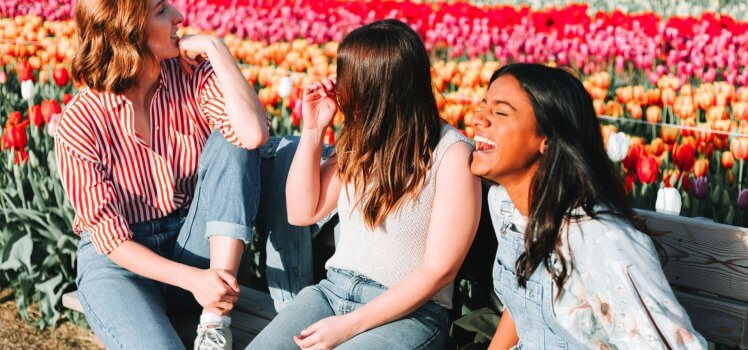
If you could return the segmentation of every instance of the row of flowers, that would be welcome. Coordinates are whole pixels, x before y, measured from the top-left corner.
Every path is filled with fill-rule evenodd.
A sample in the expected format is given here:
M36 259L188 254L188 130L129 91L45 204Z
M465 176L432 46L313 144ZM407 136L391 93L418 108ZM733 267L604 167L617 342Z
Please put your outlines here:
M561 65L572 65L588 74L599 70L601 66L614 65L620 70L632 68L646 72L643 76L653 83L664 74L673 74L683 82L695 78L701 81L711 82L718 78L740 86L748 85L748 22L737 21L728 16L706 13L699 17L674 18L663 19L652 13L633 14L598 12L589 16L587 5L571 5L558 9L534 10L504 6L480 6L466 2L432 4L412 1L359 2L340 0L265 1L261 0L246 1L178 0L174 3L186 14L185 24L203 30L215 31L219 35L234 34L242 38L268 43L293 40L303 38L310 42L321 44L332 41L339 42L347 32L363 24L382 18L398 18L404 20L420 33L429 49L435 52L445 52L451 57L486 57L504 63L511 61L536 62L555 62ZM0 37L13 39L14 34L24 29L10 24Z
M741 172L748 144L748 130L743 121L747 119L748 87L720 80L714 82L696 77L683 78L667 71L649 72L630 66L622 68L613 63L602 64L589 74L579 72L599 114L611 119L603 129L612 159L619 164L630 192L638 207L653 209L660 191L660 207L685 214L711 217L724 222L744 225L741 209L748 207L748 193L744 194ZM74 53L72 21L43 21L34 15L0 19L0 24L14 23L16 39L35 41L41 45L23 45L18 42L0 44L13 46L0 60L0 89L11 90L19 96L18 101L0 106L0 123L3 127L1 148L12 154L15 162L22 164L27 160L26 142L32 130L53 131L60 107L75 92L67 68ZM223 38L236 58L241 62L244 75L255 87L262 102L271 115L275 134L298 133L300 120L300 87L313 80L335 74L336 41L321 43L306 39L270 43L243 39L230 33ZM504 63L500 60L453 58L435 53L433 60L433 79L440 109L445 119L472 137L471 121L474 107L482 97L491 74ZM338 127L344 119L338 114L335 123ZM182 33L200 31L187 27ZM554 66L560 63L552 60L544 62ZM669 198L676 194L680 197L680 201ZM11 32L6 24L3 35ZM334 143L332 131L327 140Z

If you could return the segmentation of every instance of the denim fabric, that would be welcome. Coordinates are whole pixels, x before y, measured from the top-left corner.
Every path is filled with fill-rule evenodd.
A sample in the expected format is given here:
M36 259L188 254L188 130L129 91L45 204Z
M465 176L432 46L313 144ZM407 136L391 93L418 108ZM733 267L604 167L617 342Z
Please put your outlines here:
M516 273L515 263L520 255L524 250L524 234L518 231L511 222L514 206L509 202L501 207L501 215L494 216L503 222L499 224L493 223L497 228L498 248L494 264L493 275L494 290L503 304L511 311L517 329L520 341L514 349L583 349L587 347L577 342L556 321L553 312L553 289L551 275L541 266L533 273L527 282L526 288L522 288L518 285Z
M288 303L305 287L314 284L312 257L312 239L324 225L332 225L337 229L337 218L334 212L315 225L302 227L290 225L287 218L285 186L287 177L299 140L299 136L287 136L282 138L272 137L259 151L261 162L261 199L256 228L257 234L267 240L266 249L266 276L269 289L276 310L280 310ZM324 146L321 162L325 160L335 151L333 146Z
M209 268L209 243L207 237L214 235L224 235L249 242L259 202L259 158L257 150L249 151L234 146L227 142L219 132L212 132L199 159L197 185L189 210L180 209L163 218L130 225L135 240L160 255L185 264L201 268ZM200 307L189 292L139 276L117 265L106 256L96 253L90 239L90 233L84 232L79 243L77 280L78 294L87 320L96 334L109 349L185 349L166 314L199 313Z
M252 342L247 348L248 350L285 349L299 349L292 339L305 328L324 318L336 315L343 315L354 311L385 292L387 288L365 277L346 270L329 269L326 279L317 284L303 289L294 300L285 307L273 320ZM402 318L364 332L339 345L336 349L366 350L371 349L442 349L447 345L449 317L447 310L433 302L428 302L417 310Z

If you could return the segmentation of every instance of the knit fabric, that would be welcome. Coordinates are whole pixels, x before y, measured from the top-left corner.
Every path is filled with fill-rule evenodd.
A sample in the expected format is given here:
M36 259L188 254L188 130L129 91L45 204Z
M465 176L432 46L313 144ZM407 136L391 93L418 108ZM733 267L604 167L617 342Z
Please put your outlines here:
M340 239L336 246L336 252L327 262L326 267L351 271L366 277L390 288L422 265L425 255L427 238L436 186L436 178L441 160L450 146L458 142L465 142L472 148L472 142L454 128L445 124L442 128L440 141L434 151L434 160L431 167L427 173L424 185L416 197L405 202L387 216L381 225L372 230L364 222L360 206L353 207L357 201L353 184L349 183L344 185L338 200L338 209L341 231ZM452 308L453 285L451 282L430 299L448 309Z

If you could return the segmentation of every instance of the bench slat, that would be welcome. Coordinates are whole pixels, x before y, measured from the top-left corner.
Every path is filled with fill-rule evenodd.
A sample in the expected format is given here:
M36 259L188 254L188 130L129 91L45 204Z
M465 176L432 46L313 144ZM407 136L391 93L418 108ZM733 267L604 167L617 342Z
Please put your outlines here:
M715 223L709 221L639 210L639 214L645 218L647 226L655 232L666 232L667 234L656 238L667 252L668 260L663 269L671 285L692 289L730 298L748 303L748 229Z
M742 349L748 349L748 303L704 296L675 290L676 296L687 312L693 324L697 331L710 341L720 343L731 346L736 346Z

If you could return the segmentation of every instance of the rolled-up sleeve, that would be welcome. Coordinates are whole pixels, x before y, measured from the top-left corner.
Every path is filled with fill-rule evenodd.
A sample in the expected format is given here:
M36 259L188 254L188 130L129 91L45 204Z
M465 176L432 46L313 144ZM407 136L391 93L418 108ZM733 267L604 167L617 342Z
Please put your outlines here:
M216 75L208 60L201 62L197 68L195 73L197 86L195 93L198 106L203 117L207 118L210 125L217 130L231 143L238 147L245 148L236 135L231 125L226 111L223 92L220 89Z

